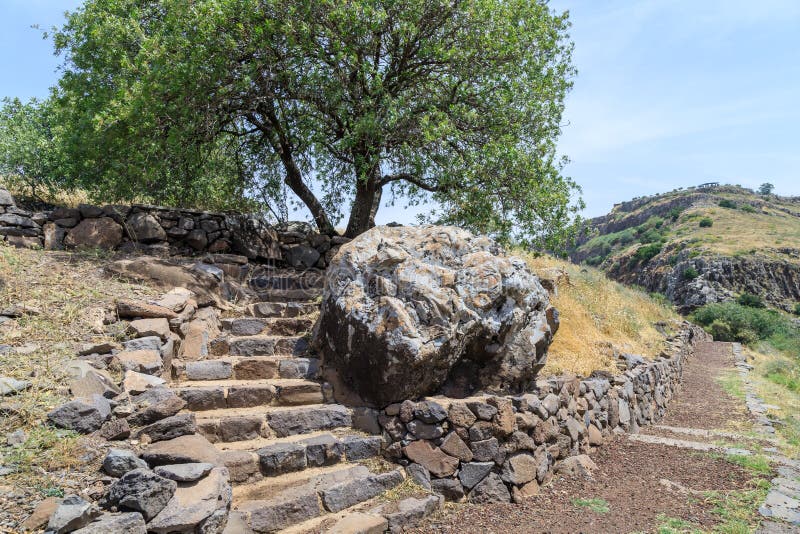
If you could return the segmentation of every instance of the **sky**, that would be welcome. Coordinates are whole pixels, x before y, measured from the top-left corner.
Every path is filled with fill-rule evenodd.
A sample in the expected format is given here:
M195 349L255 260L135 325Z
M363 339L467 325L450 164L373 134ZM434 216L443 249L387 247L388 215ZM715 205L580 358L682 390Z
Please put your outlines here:
M582 187L588 217L605 214L617 202L710 181L738 184L756 189L763 181L775 184L778 195L800 195L800 2L796 0L627 0L551 0L552 9L570 11L571 36L575 44L574 62L579 72L567 101L559 150L571 160L564 172ZM63 12L81 5L80 0L0 0L0 96L45 97L58 76L59 58L53 57L52 46L33 25L46 29L63 22ZM402 202L393 207L382 207L377 222L411 222L425 207L404 208Z

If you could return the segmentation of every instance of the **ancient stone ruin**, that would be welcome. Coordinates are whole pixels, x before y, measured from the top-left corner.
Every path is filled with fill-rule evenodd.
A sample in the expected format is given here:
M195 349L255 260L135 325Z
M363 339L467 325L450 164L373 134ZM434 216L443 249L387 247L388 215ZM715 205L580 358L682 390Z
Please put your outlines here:
M346 245L347 238L320 236L299 225L275 229L253 221L243 238L227 216L154 208L59 209L38 215L19 209L0 191L3 207L0 231L12 245L54 248L90 245L173 255L167 259L130 255L108 265L114 275L147 280L165 289L157 300L122 299L105 316L106 327L123 336L80 347L68 368L71 400L49 412L48 424L93 436L103 456L102 471L109 481L100 494L43 501L25 526L60 532L190 532L201 533L278 532L289 527L326 532L400 531L441 508L445 500L477 503L522 501L558 472L589 474L594 467L587 455L612 436L658 421L679 385L683 364L706 333L685 323L656 362L633 357L619 361L619 374L596 373L589 377L537 377L559 322L537 275L488 239L451 227L376 228ZM393 501L380 498L388 491L412 480L413 495ZM12 395L25 390L4 384Z

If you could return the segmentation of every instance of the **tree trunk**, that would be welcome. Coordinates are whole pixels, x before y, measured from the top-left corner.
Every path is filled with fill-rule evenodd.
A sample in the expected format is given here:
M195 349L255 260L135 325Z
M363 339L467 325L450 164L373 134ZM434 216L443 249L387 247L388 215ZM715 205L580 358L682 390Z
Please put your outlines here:
M376 204L379 206L382 187L379 183L379 174L377 168L368 173L368 178L365 180L358 179L356 187L356 193L346 231L345 236L352 238L357 236L373 227L375 215L377 208Z

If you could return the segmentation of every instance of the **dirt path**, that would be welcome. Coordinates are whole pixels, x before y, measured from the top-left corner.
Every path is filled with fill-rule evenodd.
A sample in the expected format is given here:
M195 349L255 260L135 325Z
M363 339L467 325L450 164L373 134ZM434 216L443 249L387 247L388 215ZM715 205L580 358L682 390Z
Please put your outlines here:
M701 492L714 491L727 492L753 489L753 473L728 461L720 454L657 443L636 441L620 435L591 455L598 467L592 479L557 477L538 494L519 505L507 504L457 507L453 512L430 520L414 532L471 533L610 533L655 532L671 518L675 527L682 521L708 531L725 519L713 511L716 501ZM685 368L683 386L677 398L672 401L662 426L643 429L644 439L674 443L678 440L717 445L721 442L738 446L737 433L749 427L751 421L742 401L731 396L721 386L719 379L735 367L731 347L726 343L709 343L701 345ZM697 432L699 430L728 430L726 435ZM684 532L687 524L663 532Z

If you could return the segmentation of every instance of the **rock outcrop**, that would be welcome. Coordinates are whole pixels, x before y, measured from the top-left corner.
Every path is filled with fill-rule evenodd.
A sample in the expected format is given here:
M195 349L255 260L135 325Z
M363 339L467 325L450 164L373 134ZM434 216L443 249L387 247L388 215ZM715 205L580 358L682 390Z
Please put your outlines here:
M522 259L506 255L493 241L454 227L376 227L343 246L331 262L326 275L321 316L315 334L315 346L321 351L326 368L334 371L366 401L379 405L443 391L452 396L463 396L478 390L501 391L518 390L533 379L544 363L546 352L558 324L556 311L549 307L548 295Z

